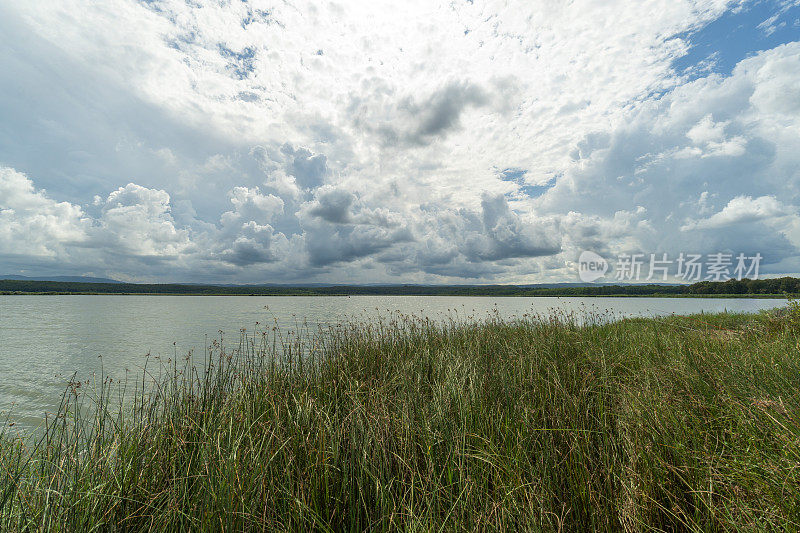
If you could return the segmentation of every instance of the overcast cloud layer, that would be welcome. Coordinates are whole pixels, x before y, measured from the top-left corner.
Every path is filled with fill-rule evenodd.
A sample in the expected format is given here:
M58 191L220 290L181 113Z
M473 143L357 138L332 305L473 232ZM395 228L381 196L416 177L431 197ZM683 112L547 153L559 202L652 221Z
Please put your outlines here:
M762 274L797 274L800 264L800 1L724 1L406 1L288 2L179 0L0 2L0 274L107 276L130 281L273 282L523 283L576 281L575 260L583 249L612 258L622 253L735 252L763 254Z

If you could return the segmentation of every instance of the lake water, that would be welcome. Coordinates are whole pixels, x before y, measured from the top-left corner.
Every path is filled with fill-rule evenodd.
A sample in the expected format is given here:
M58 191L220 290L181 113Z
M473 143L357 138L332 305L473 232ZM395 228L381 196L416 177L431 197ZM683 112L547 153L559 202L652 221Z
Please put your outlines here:
M612 312L617 316L644 316L724 311L749 312L785 305L785 300L761 299L631 298L540 298L512 297L386 296L320 297L182 296L131 296L115 295L93 296L0 296L0 412L22 427L40 424L45 412L53 412L67 383L75 372L80 380L102 372L116 377L140 375L148 353L163 358L186 355L191 349L202 356L206 344L224 332L227 339L238 340L240 328L254 329L257 322L289 329L304 321L312 325L337 323L349 317L372 320L397 312L440 319L449 315L485 317L495 309L504 318L547 312L551 310Z

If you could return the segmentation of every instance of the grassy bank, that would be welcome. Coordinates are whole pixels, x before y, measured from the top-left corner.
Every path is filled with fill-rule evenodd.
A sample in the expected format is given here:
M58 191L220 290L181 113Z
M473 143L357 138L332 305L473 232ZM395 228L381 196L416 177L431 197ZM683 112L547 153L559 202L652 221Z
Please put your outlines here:
M215 345L208 370L184 370L176 363L149 395L139 395L122 411L81 409L87 397L75 386L66 393L60 417L51 420L38 447L5 438L0 459L0 529L5 530L254 530L602 530L730 530L797 529L800 521L800 325L790 312L781 317L765 315L706 315L604 322L604 317L588 317L588 324L579 325L575 317L528 318L511 324L496 319L438 326L423 320L401 319L374 326L337 326L318 338L275 337L272 332L244 336L238 350L226 351ZM110 381L97 389L100 406L113 406L121 391Z

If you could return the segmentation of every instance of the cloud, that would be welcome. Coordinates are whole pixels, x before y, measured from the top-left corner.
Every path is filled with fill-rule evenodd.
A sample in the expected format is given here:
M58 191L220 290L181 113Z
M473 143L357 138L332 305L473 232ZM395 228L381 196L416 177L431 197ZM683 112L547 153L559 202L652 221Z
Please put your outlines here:
M268 225L259 225L254 221L250 221L243 224L239 229L238 233L232 243L217 255L221 260L236 266L243 267L256 264L270 263L276 260L278 256L271 250L275 236L272 227Z
M58 259L67 259L69 246L81 246L87 239L87 235L91 228L91 222L81 207L65 202L58 202L48 197L45 191L36 189L28 177L10 168L0 166L0 255L24 257L28 256Z
M350 209L354 202L354 198L352 194L347 191L338 189L329 189L318 194L315 204L308 209L310 214L323 220L335 224L344 224L352 221Z
M605 3L602 9L585 0L557 5L517 2L434 3L415 0L398 5L291 1L266 7L254 2L110 0L102 4L48 1L1 4L0 10L0 270L60 269L147 280L238 282L264 281L525 282L575 280L570 264L583 248L601 253L695 251L762 251L767 273L799 271L800 228L794 207L800 205L800 43L779 25L794 13L783 5L691 0ZM757 18L735 20L769 39L746 44L728 72L718 69L700 41L736 9ZM694 57L691 68L676 67L678 59Z
M790 209L783 205L773 196L762 196L755 199L749 196L737 196L729 201L727 205L720 211L707 218L689 222L681 227L681 231L690 231L694 229L721 229L735 224L756 222L784 216L791 213L797 213L796 209Z
M175 259L190 250L189 231L176 227L170 212L170 197L164 190L150 189L131 183L112 192L105 198L95 198L100 211L96 216L91 216L83 207L66 202L50 199L44 190L37 190L28 176L6 167L0 167L0 257L14 258L37 257L37 264L63 264L69 269L106 268L116 260L131 262Z
M321 154L314 155L311 151L305 148L293 149L290 145L286 144L280 150L290 158L287 167L287 174L293 176L298 185L305 189L314 189L322 185L328 172L326 156Z
M478 108L487 105L489 98L487 94L481 87L473 84L461 82L453 82L430 95L425 101L420 103L411 101L402 103L403 110L415 119L416 124L411 131L405 134L409 140L421 144L425 143L430 138L446 135L449 130L460 127L460 116L470 107Z
M479 237L472 237L467 241L465 255L473 260L492 260L553 255L560 251L560 231L556 224L540 220L527 224L515 213L511 211L504 196L484 194L481 200L484 233Z
M612 254L645 251L662 252L734 250L763 253L767 270L797 265L798 242L791 217L800 198L800 138L796 134L800 125L800 112L772 88L791 87L800 80L800 43L791 43L760 53L739 63L728 77L713 75L679 86L661 98L650 101L631 113L629 122L611 131L586 137L574 153L575 165L540 199L539 212L571 211L565 233L565 249L574 251L587 242ZM645 209L635 226L612 213L631 212L637 204ZM583 221L593 220L596 230L587 235Z
M444 140L450 135L463 129L462 117L471 110L482 111L481 115L507 116L518 97L519 84L515 76L508 76L502 79L495 79L485 85L461 79L450 80L423 97L413 94L398 94L397 90L387 87L383 81L369 80L374 89L366 94L352 95L348 110L356 129L376 136L384 147L423 147L435 142Z
M474 278L492 277L515 269L538 270L538 265L532 264L533 260L559 253L561 236L556 220L522 215L511 210L505 198L501 195L483 194L480 210L462 209L448 209L433 205L422 205L420 212L414 214L411 232L414 238L402 242L390 251L383 251L375 258L395 275L400 275L422 271L429 275Z
M409 242L415 240L409 228L395 220L397 215L378 209L374 210L367 207L363 201L347 190L328 187L317 191L315 199L303 205L298 214L302 226L308 264L314 268L365 258L387 249L398 243Z
M221 221L223 226L234 226L243 221L247 222L251 221L263 223L267 223L283 212L284 204L282 199L272 194L263 194L258 187L251 188L243 187L234 187L229 193L229 199L234 209L222 214Z
M176 257L190 245L188 231L176 227L170 212L170 196L163 190L150 189L130 183L110 193L105 201L98 221L99 225L91 230L96 242L119 253L129 254L135 256L166 257Z
M271 223L284 212L284 203L282 199L272 194L265 194L258 188L234 187L228 194L232 209L223 213L219 221L219 226L213 225L206 227L204 232L200 233L197 238L207 243L205 247L211 251L203 256L210 261L218 261L238 267L243 267L274 262L279 258L275 250L276 242L286 242L284 234L276 233Z

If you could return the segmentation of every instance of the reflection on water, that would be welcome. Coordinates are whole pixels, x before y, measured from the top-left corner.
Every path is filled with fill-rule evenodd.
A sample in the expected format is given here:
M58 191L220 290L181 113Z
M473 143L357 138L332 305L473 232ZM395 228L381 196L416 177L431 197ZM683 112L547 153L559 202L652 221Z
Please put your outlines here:
M593 298L402 296L304 297L197 296L76 296L0 296L0 411L23 425L38 425L45 412L54 410L70 378L85 379L102 372L118 379L141 374L147 353L160 358L183 357L191 351L201 355L209 342L224 333L226 339L238 340L240 328L253 329L257 323L273 323L284 330L307 324L311 327L334 324L346 319L373 320L396 312L430 317L435 320L451 317L462 319L485 317L495 310L504 319L548 312L554 309L581 313L587 310L603 313L610 312L620 317L727 311L753 311L784 305L784 300L751 299L637 298Z

